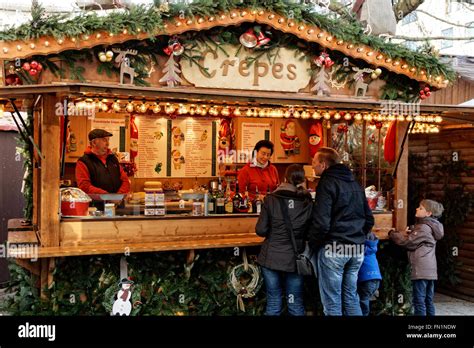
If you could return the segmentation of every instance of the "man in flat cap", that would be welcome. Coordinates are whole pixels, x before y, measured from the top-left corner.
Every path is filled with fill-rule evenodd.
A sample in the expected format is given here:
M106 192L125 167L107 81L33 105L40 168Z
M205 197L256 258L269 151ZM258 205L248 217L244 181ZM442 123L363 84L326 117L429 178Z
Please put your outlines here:
M112 134L102 129L94 129L88 133L89 145L85 151L83 156L77 161L76 168L76 178L78 186L81 190L88 194L123 193L128 193L130 190L130 183L126 174L120 165L118 160L109 148L109 138Z

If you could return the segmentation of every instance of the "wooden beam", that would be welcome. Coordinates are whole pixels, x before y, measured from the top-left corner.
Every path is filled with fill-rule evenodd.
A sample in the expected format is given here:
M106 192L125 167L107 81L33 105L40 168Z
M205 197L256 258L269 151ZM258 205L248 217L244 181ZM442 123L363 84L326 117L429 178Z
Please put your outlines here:
M40 203L42 208L40 212L39 221L39 228L42 244L42 246L52 247L53 246L59 246L59 223L60 219L59 212L59 170L60 156L59 152L60 132L60 126L59 117L55 114L56 110L55 106L57 99L54 95L46 94L43 99L41 139L41 147L44 157L41 162L41 175L40 184L41 188L40 195Z
M407 225L408 188L408 138L406 141L403 150L401 147L405 133L406 133L410 124L406 122L397 122L396 133L396 138L397 158L402 150L403 151L398 166L395 182L395 200L394 204L395 214L395 226L397 230L404 231Z

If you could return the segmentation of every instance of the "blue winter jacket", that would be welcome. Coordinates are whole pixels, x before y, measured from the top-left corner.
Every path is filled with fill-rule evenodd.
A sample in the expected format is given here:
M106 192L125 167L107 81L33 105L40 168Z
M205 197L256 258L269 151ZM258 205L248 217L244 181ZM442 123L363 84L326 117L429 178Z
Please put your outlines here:
M375 279L381 280L382 278L379 267L377 259L376 260L377 245L379 241L378 239L373 240L367 239L365 242L365 247L364 260L359 271L358 278L358 282L361 282L371 280L377 280Z

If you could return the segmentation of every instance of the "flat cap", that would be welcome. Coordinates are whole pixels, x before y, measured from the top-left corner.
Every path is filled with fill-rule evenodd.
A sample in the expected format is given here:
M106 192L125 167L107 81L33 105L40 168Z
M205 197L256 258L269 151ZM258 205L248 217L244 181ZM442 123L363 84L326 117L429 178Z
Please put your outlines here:
M102 129L93 129L93 130L89 132L88 137L89 141L92 141L93 139L100 138L108 137L113 136L113 134Z

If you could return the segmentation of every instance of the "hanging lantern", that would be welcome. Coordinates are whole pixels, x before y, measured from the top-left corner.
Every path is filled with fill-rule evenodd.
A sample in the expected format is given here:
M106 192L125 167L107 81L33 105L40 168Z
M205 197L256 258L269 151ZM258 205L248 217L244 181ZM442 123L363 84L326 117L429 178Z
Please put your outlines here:
M132 113L134 110L134 106L132 102L130 100L126 107L126 111L130 113Z
M239 40L242 45L247 48L252 48L256 47L258 43L258 39L253 29L250 29L248 30L240 36Z

